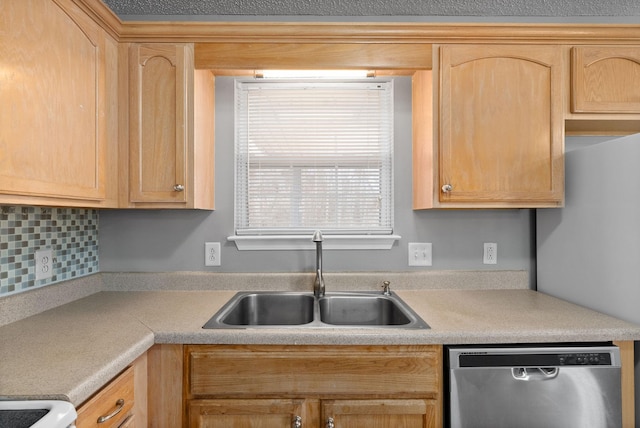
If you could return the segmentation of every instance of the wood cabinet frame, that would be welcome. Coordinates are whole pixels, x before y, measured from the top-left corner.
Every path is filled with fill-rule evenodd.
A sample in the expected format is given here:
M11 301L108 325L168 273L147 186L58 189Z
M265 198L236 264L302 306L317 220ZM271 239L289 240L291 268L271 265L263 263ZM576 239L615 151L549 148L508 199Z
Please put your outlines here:
M410 419L421 426L437 427L442 425L443 386L442 345L345 346L301 345L297 346L265 345L185 345L184 350L184 413L183 426L190 426L202 417L216 417L213 415L259 415L270 408L278 413L277 419L288 420L300 415L305 421L303 426L321 426L319 422L331 416L361 421L365 418L389 418Z
M98 193L81 193L70 197L41 189L28 194L21 191L0 194L0 201L7 203L103 207L143 207L147 202L131 203L122 195L128 195L128 176L123 168L128 162L128 130L124 129L129 117L129 108L122 103L129 97L121 82L127 80L126 57L116 52L130 43L194 43L194 67L199 71L212 70L218 74L252 73L260 68L368 68L382 74L398 74L411 75L432 69L432 45L441 43L526 44L575 46L590 45L640 46L640 24L523 24L443 23L350 23L214 22L124 22L99 0L49 0L78 19L101 27L106 41L106 81L101 85L107 98L120 98L121 103L107 103L99 131L101 140L99 175L107 177ZM639 131L636 118L606 118L573 115L567 112L567 134L630 133ZM180 207L212 209L213 201L200 204L187 202ZM195 200L202 191L192 184L189 189L196 192ZM209 153L199 156L196 152L195 159L207 157ZM152 202L147 208L163 206ZM176 207L176 204L168 203L163 207Z
M640 80L640 47L600 45L602 46L577 46L571 48L571 113L640 113L640 98L638 84Z
M560 47L552 45L470 44L437 45L437 55L434 59L433 105L435 120L430 121L439 128L433 133L433 153L427 156L432 166L435 184L428 188L414 178L414 195L422 189L426 193L433 193L433 203L419 208L452 208L553 207L562 206L564 199L564 146L562 101L564 65ZM414 148L417 157L425 156L430 140L420 141L428 132L418 128L424 126L430 129L432 124L418 116L420 105L432 103L419 84L414 90Z
M640 78L640 45L631 46L624 44L601 44L597 45L577 45L565 46L566 61L571 67L571 74L566 76L566 85L569 89L565 103L565 131L567 135L627 135L640 132L640 99L637 82Z
M191 183L187 183L188 170L187 147L192 138L193 128L189 125L193 119L193 74L193 53L192 46L185 44L142 43L129 46L129 96L130 108L129 127L130 131L129 142L129 203L138 204L164 202L182 204L187 203L187 194ZM183 191L174 190L174 186L182 186Z
M135 43L120 45L120 122L120 168L123 172L119 189L121 207L144 208L183 208L214 209L214 77L210 70L195 70L193 63L193 43Z
M54 2L38 2L38 7L28 2L11 2L10 10L4 10L4 16L13 37L5 37L0 49L7 64L0 66L3 107L5 111L0 146L0 203L9 204L94 207L116 207L117 199L117 42L71 0L58 0ZM56 35L58 44L51 45L51 40L43 42L42 38ZM42 20L41 26L33 24Z
M183 413L186 408L189 388L187 381L189 375L186 348L190 345L166 344L157 344L147 351L148 383L148 426L174 428L182 423ZM623 427L633 427L635 419L634 378L634 341L617 341L613 343L620 347L622 367L622 399ZM316 398L312 398L305 405L309 415L319 421L320 416L319 411L313 410L320 408ZM279 346L265 345L258 347L264 351L271 349L291 348L294 353L298 346ZM248 396L240 391L233 394L236 400L247 400ZM442 423L442 404L439 404L436 420ZM243 349L243 345L220 345L221 349L230 348ZM442 397L444 380L439 380L438 394ZM204 345L208 350L214 350L218 345ZM416 397L409 394L403 397L410 401ZM318 346L319 351L324 348L331 350L331 346ZM140 401L137 394L140 389L136 386L136 400ZM440 376L444 376L444 372L440 371ZM343 400L349 397L338 397ZM248 393L255 394L255 390ZM199 348L203 345L194 345Z

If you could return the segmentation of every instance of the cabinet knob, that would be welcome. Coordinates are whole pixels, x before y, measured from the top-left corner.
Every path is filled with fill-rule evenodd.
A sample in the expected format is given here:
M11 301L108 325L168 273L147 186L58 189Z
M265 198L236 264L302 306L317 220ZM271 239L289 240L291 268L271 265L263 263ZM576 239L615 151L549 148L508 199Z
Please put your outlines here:
M451 192L453 189L452 185L448 184L446 184L442 186L442 192L445 193Z
M326 428L335 428L334 419L331 417L330 416L327 420L326 424Z
M174 187L174 191L179 192L185 191L183 190L185 189L184 185L178 184L177 183Z
M295 428L302 428L302 418L299 416L295 416L293 422L292 427Z

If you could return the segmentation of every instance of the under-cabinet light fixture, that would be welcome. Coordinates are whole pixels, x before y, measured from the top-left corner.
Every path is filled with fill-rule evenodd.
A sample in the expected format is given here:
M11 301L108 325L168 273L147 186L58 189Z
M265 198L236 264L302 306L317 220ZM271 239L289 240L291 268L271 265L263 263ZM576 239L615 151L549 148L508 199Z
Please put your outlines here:
M369 77L375 77L375 73L368 70L263 70L255 72L255 78L276 79L357 79L361 79Z

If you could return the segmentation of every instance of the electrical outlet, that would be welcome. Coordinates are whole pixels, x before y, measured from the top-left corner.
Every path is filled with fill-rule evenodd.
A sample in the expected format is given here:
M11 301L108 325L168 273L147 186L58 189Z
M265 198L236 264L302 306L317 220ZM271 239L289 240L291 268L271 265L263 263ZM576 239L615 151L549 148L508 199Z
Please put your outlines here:
M53 256L52 249L43 249L35 251L35 258L36 280L41 280L51 278L53 275Z
M497 243L484 243L484 247L483 262L485 264L497 264Z
M205 242L205 266L221 266L221 257L220 253L221 251L220 242Z
M408 266L432 266L432 243L408 243Z

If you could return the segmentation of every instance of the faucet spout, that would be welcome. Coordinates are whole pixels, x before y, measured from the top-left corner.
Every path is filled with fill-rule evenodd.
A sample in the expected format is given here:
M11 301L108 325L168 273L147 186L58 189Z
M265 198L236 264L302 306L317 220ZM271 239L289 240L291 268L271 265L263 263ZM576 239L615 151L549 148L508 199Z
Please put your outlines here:
M314 283L314 295L317 297L323 297L325 293L325 285L322 272L322 247L323 237L321 232L322 231L318 230L313 233L312 241L316 243L316 273Z

